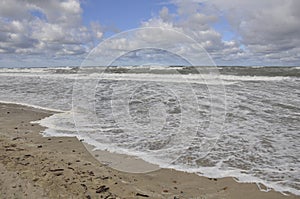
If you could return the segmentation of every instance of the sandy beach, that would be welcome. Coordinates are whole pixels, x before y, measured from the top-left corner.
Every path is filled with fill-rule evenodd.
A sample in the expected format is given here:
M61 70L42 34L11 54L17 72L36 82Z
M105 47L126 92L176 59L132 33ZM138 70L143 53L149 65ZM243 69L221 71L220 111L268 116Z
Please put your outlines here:
M29 122L39 120L52 114L52 112L19 105L9 104L0 104L0 198L168 198L172 199L179 198L199 198L206 199L210 198L217 199L259 198L268 199L286 198L291 199L300 197L292 195L286 196L278 192L273 191L265 192L259 191L258 187L254 184L238 183L232 178L212 179L196 176L198 175L167 169L160 169L151 173L135 174L122 172L112 169L107 164L102 164L92 156L104 156L109 159L107 153L90 154L83 143L74 137L42 137L43 127Z

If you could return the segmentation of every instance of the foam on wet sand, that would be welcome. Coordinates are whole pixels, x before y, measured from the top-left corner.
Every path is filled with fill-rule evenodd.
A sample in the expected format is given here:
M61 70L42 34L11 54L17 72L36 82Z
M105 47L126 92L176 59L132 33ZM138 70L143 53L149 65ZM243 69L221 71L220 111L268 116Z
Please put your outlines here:
M48 116L52 114L53 112L13 104L0 104L0 198L10 198L14 197L33 198L102 198L145 198L262 198L300 198L300 197L291 195L286 197L280 193L272 191L268 192L261 192L255 184L242 184L235 182L232 178L212 179L196 176L198 175L167 169L162 169L147 173L138 174L121 172L109 167L112 161L116 163L119 157L121 162L125 160L130 162L135 158L115 155L111 156L109 152L95 152L93 155L108 162L108 164L102 164L98 161L89 153L84 144L74 137L42 137L41 133L44 129L37 124L29 123ZM146 163L137 161L133 165Z

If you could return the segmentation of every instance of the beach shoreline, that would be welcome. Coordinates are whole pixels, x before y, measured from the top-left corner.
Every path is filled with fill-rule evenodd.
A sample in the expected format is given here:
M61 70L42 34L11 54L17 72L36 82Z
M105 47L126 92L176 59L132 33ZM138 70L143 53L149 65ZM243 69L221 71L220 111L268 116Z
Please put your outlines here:
M108 152L99 153L99 151L94 154L89 152L84 144L75 137L43 137L41 133L44 129L41 125L30 123L54 114L54 112L39 109L15 104L10 104L0 103L0 167L1 171L0 176L0 198L10 198L14 197L33 198L102 198L145 198L239 198L300 198L299 196L292 195L286 196L276 191L263 192L259 190L256 184L244 183L237 183L233 178L212 179L189 173L168 169L161 169L147 173L129 173L118 171L109 167L109 164L102 164L93 156L110 156ZM131 163L132 159L124 157Z

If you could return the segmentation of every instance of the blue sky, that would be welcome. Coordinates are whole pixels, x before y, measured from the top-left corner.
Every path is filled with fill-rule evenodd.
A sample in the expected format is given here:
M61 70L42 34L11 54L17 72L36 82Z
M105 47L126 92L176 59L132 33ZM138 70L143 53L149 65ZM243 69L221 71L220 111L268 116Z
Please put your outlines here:
M84 24L88 25L92 21L96 21L100 23L105 27L111 30L108 31L117 30L122 31L139 27L141 21L146 21L158 13L162 6L162 1L154 0L148 1L150 0L132 0L128 1L120 0L105 0L97 1L87 0L82 4L83 14L83 18ZM112 34L110 31L108 35ZM169 5L165 6L173 7Z
M138 28L142 21L147 21L153 17L157 16L160 11L163 7L167 7L171 13L175 13L177 8L176 6L168 1L152 0L132 0L128 1L120 0L105 0L97 1L87 0L82 4L83 14L83 21L85 25L89 25L90 21L95 21L102 24L103 28L107 30L105 36L108 37L113 35L117 32L124 31L131 29ZM224 40L228 40L232 39L236 35L230 30L230 26L227 21L226 18L221 16L219 21L213 24L213 27L217 30L221 32Z
M191 37L207 51L217 65L300 65L300 17L299 13L300 5L298 0L247 0L243 1L233 0L224 1L220 0L162 0L103 0L99 1L85 0L65 0L31 1L12 0L0 2L0 67L26 67L79 65L85 58L97 45L118 33L137 28L156 27L172 29ZM136 43L137 40L125 38L126 42L117 43L106 50L119 51L125 48L135 50L131 43ZM164 42L177 43L176 38L164 34L158 36ZM154 33L149 32L144 39L151 42L151 38L155 41Z

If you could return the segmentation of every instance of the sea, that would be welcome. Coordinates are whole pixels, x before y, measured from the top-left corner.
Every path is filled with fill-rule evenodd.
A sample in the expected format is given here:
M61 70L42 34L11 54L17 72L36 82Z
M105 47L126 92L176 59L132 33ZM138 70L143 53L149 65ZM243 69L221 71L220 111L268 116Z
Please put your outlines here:
M259 66L247 67L229 66L208 68L210 67L156 66L139 66L79 67L31 68L0 68L0 102L20 104L55 111L56 114L36 122L48 128L43 132L43 136L75 136L94 146L94 150L102 150L134 156L164 168L171 168L213 178L232 177L239 182L255 182L261 191L275 190L287 194L300 195L300 67L267 67Z

